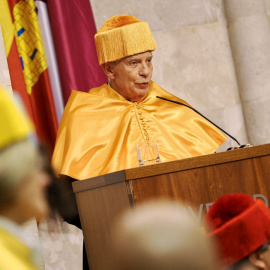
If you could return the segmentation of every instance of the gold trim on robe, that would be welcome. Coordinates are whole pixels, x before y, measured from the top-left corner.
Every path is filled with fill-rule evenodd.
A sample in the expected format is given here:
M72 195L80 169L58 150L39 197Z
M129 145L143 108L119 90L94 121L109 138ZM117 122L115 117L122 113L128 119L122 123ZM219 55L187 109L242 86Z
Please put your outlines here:
M225 135L209 122L187 107L155 98L159 96L187 103L164 90L151 80L149 92L145 98L139 103L128 101L106 84L90 90L89 93L73 91L66 106L59 128L55 149L53 155L52 163L58 174L62 174L80 180L125 169L139 166L136 150L136 143L140 140L153 139L157 140L160 154L161 162L165 162L202 155L214 153L226 139Z

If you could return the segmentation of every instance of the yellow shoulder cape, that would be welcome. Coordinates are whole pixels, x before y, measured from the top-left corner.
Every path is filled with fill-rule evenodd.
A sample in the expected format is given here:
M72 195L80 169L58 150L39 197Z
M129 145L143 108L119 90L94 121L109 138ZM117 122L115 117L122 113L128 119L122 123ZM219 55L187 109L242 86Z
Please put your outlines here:
M161 162L169 161L214 153L227 138L217 128L187 107L161 100L155 97L160 96L178 101L185 102L162 89L155 83L151 82L149 93L141 103L134 103L126 100L109 86L105 84L100 87L92 89L88 93L73 91L66 106L59 128L56 144L53 156L52 163L58 174L62 174L80 180L129 168L139 166L136 151L136 142L145 138L146 132L150 139L156 139L159 147Z

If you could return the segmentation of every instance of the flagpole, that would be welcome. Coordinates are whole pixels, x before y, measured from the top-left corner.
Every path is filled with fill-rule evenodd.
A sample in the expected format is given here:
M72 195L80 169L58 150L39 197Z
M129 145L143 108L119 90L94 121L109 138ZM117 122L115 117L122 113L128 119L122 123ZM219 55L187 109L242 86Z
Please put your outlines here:
M59 125L63 113L64 107L61 85L58 69L58 66L55 51L51 30L48 14L47 8L47 4L42 1L35 1L35 5L38 10L37 14L38 14L39 23L42 36L43 43L47 62L48 66L48 70L52 91L53 98L56 114L57 121Z

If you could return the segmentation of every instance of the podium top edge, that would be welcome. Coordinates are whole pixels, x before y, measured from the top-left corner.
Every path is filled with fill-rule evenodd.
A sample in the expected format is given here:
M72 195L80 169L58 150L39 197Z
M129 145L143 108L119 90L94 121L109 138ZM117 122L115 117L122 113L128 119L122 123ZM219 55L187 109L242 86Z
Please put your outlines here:
M127 169L91 178L79 181L73 182L73 189L74 193L110 185L126 181L136 180L137 179L181 171L199 168L221 164L230 162L234 162L247 159L254 158L258 158L264 156L270 155L270 144L266 144L264 145L254 146L246 148L223 152L200 156L184 159L160 163L158 164L146 166Z
M264 145L254 146L246 148L239 149L217 153L210 154L201 156L193 157L185 159L166 162L158 164L141 167L126 169L125 171L126 179L128 181L151 176L165 174L174 172L187 170L204 167L216 165L224 163L233 162L253 158L270 155L270 144L266 144Z

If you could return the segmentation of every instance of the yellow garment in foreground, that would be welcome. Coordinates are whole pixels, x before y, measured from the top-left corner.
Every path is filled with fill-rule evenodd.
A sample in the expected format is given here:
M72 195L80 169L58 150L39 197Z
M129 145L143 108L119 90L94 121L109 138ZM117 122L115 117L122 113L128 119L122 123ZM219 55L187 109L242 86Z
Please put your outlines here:
M34 132L34 128L28 117L24 111L20 110L21 108L14 103L15 101L8 94L6 91L0 88L0 148L4 147L11 143L24 139L30 136Z
M32 262L32 257L31 250L26 246L18 239L10 233L8 232L4 229L0 227L0 270L38 270L38 269Z
M148 134L150 139L156 139L159 147L161 162L169 161L214 153L227 138L216 127L188 108L156 98L157 95L178 101L185 102L160 88L156 83L151 82L149 93L141 103L134 103L126 100L109 86L105 84L100 87L91 89L89 93L73 91L66 106L59 128L56 145L53 156L52 163L58 173L80 180L125 169L139 166L136 151L136 141L145 139Z

